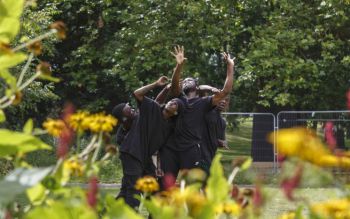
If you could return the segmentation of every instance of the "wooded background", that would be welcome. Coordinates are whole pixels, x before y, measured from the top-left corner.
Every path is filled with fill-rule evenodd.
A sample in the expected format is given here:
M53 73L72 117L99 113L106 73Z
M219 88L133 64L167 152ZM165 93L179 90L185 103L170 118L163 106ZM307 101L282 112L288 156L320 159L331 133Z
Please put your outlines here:
M329 110L346 108L345 94L350 85L350 1L346 0L211 0L200 1L152 0L38 0L35 7L27 7L23 16L22 36L33 37L45 31L48 25L54 21L61 20L68 26L67 40L60 42L54 39L44 42L44 53L32 64L33 71L39 60L51 62L54 75L62 79L60 83L53 83L42 81L34 82L24 93L25 99L19 106L7 108L7 126L19 129L28 118L34 118L38 125L47 117L56 117L66 101L71 101L77 108L89 110L93 112L102 111L110 112L114 105L123 101L129 101L131 92L135 89L164 75L171 76L175 61L170 53L175 45L184 45L187 60L183 75L198 77L201 84L209 84L220 88L224 83L226 66L219 54L225 50L236 57L236 68L234 89L232 93L230 111L277 112L281 110ZM22 41L19 36L17 42Z

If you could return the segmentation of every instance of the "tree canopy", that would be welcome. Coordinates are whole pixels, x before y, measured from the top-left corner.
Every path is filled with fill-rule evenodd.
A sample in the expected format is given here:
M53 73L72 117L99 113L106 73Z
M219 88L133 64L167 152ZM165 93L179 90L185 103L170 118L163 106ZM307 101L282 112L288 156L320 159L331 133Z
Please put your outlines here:
M188 62L184 70L184 76L198 77L201 84L208 84L221 88L225 77L225 66L219 53L226 51L236 57L236 69L231 111L274 111L284 109L304 110L308 109L317 110L345 109L345 93L349 86L350 55L350 2L346 0L317 0L313 1L299 0L263 0L229 0L182 1L160 0L136 0L132 1L92 0L81 1L71 0L37 0L37 8L29 8L22 19L28 21L22 31L35 32L36 25L43 27L50 21L62 20L69 29L67 39L60 43L50 42L46 43L46 48L50 51L41 58L50 62L62 81L56 85L42 83L42 89L50 87L55 96L50 96L44 101L42 95L33 96L34 100L38 100L46 106L51 104L61 106L68 99L81 108L95 111L104 110L108 112L116 103L129 100L131 92L144 84L154 80L161 75L171 76L175 61L170 52L175 45L183 45Z

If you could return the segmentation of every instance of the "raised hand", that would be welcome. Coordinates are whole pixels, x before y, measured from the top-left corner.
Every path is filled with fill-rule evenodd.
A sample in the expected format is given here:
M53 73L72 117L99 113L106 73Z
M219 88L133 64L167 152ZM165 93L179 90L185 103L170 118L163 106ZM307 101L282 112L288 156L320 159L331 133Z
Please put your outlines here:
M230 150L230 147L229 149L228 144L226 140L217 139L219 144L219 147L221 147L226 150Z
M234 63L235 64L234 62L235 58L236 57L230 58L230 54L229 54L225 52L222 53L224 59L228 66L229 65L234 67Z
M156 85L159 86L163 86L167 84L168 82L168 78L166 76L162 76L156 81Z
M187 58L185 58L184 53L184 48L185 47L181 46L178 45L174 47L174 52L171 52L171 53L176 59L177 64L181 65L184 64L185 60L187 60Z

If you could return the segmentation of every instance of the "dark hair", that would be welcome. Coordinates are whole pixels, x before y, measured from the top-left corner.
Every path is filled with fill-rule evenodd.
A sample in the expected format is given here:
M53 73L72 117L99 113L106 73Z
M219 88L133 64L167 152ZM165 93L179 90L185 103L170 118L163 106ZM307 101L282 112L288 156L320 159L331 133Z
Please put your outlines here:
M121 121L123 117L123 110L126 104L127 103L121 103L117 105L113 108L112 113L112 115L117 118L117 119Z

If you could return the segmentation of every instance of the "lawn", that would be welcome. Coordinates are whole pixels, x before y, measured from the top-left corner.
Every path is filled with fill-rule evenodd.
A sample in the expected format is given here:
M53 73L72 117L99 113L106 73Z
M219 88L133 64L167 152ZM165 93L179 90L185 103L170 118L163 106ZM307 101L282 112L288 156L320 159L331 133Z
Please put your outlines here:
M292 202L285 199L284 195L279 188L271 187L266 187L263 191L267 198L268 205L264 206L263 209L262 214L260 218L265 219L271 219L276 218L283 213L289 211L296 209L303 202ZM295 197L300 200L307 200L311 203L321 202L332 198L336 198L337 192L338 190L335 188L303 188L295 190ZM118 189L104 188L106 189L102 189L102 194L106 194L108 193L114 195L118 193Z

